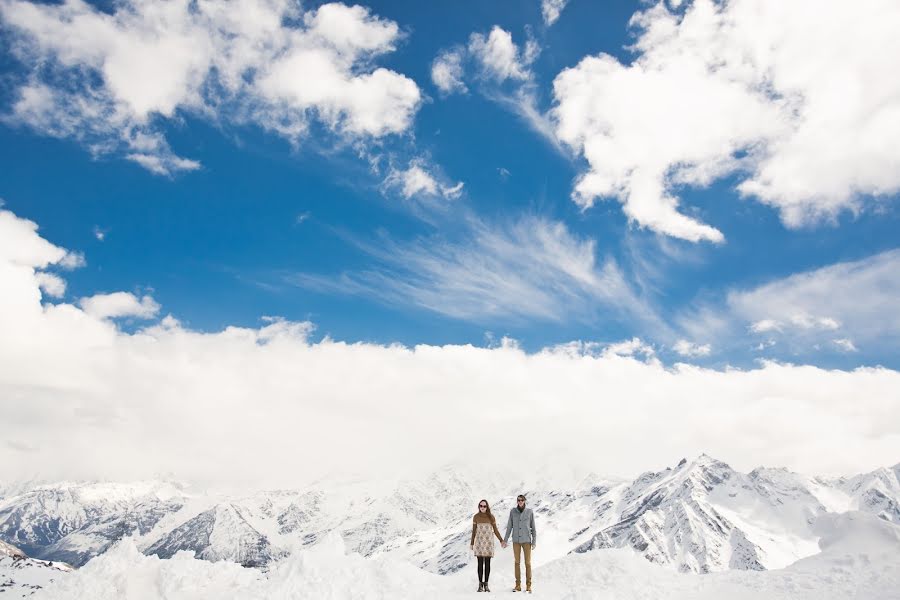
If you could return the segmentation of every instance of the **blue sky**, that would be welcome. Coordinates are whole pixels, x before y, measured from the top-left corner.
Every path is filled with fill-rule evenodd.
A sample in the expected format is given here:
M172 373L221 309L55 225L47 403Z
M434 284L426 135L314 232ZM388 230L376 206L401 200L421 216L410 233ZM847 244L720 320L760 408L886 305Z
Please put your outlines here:
M794 191L789 181L822 181L828 162L796 164L797 130L817 117L802 113L827 86L813 79L770 92L754 76L728 75L752 99L718 96L718 81L683 79L684 106L652 86L680 85L674 59L683 40L660 41L644 32L696 10L690 5L570 1L552 25L543 21L539 0L458 3L372 2L359 22L396 23L397 35L352 65L355 77L383 68L414 83L420 95L406 122L385 133L358 134L326 122L321 105L306 112L307 131L293 138L261 123L261 112L238 118L238 110L182 97L167 114L157 106L131 122L163 138L173 154L200 164L162 174L125 157L135 149L109 142L121 133L90 124L69 108L61 110L82 129L97 129L88 140L15 110L27 86L39 81L68 103L98 88L120 106L129 103L102 70L116 51L99 44L70 60L21 3L3 2L3 54L0 197L9 211L38 223L43 238L84 254L87 265L66 275L68 300L119 290L150 296L162 307L155 319L170 313L195 330L218 331L230 325L258 327L264 315L315 323L317 337L381 343L494 345L507 336L529 351L577 340L608 345L637 337L666 363L683 360L709 366L750 366L762 359L844 368L880 364L896 369L899 330L891 303L898 291L898 235L896 142L858 144L838 131L824 138L844 151L847 168L821 189ZM631 174L666 164L667 195L677 195L681 213L720 232L725 241L687 239L653 217L634 218L615 194L597 194L589 207L572 199L579 180L631 153L634 163L615 171L619 187L637 188ZM602 53L619 64L611 77L596 84L623 90L625 110L607 115L612 128L635 135L612 136L611 148L593 163L579 143L563 139L562 111L582 93L600 114L621 100L574 89L564 98L553 90L561 72ZM663 111L670 122L704 120L690 111L711 98L727 105L707 123L725 136L704 146L702 126L694 129L701 148L676 143L671 151L657 150L680 130L635 127ZM436 58L457 49L465 91L442 92L432 76ZM516 53L505 77L488 58L495 29L509 34ZM797 172L772 177L769 203L736 187L768 168L780 175L785 164ZM680 163L709 167L715 157L730 163L705 180L676 181ZM421 190L405 196L402 179L415 164L430 176L438 191ZM661 77L632 85L612 79L642 61ZM803 117L773 132L769 110L788 115L795 100ZM78 12L121 16L129 5L105 3ZM717 42L723 30L697 18L704 41ZM756 66L794 73L804 66L782 65L778 56ZM872 114L864 108L831 118L852 124ZM596 134L589 118L573 124L582 140ZM118 322L127 331L146 326L149 321L135 318ZM872 57L847 56L848 74ZM641 10L652 25L627 24ZM48 4L46 22L66 23ZM752 26L721 9L722 17L747 28ZM94 52L109 52L104 63L91 63ZM857 311L854 296L873 299ZM789 206L800 206L799 217L786 216ZM171 55L158 50L165 70ZM305 3L307 16L320 5ZM863 96L870 82L860 75ZM442 192L463 183L460 193ZM891 125L880 128L890 141Z

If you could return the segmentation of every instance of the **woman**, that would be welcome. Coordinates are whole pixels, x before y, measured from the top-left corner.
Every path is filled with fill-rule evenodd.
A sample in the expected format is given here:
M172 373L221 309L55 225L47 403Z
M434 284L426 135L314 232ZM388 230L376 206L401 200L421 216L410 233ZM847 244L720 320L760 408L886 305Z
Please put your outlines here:
M481 500L478 505L478 512L474 515L470 545L478 561L478 569L479 585L478 592L490 592L488 585L490 573L490 563L494 553L494 544L491 536L492 532L502 544L502 538L498 530L495 519L486 500Z

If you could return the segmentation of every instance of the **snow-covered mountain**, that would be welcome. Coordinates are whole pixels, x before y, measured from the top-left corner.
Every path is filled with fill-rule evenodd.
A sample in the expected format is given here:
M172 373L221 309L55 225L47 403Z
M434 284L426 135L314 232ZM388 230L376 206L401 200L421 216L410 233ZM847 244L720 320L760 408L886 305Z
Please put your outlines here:
M643 474L632 484L606 494L598 504L595 521L599 526L574 551L583 552L600 548L630 547L652 562L676 566L681 571L705 572L729 570L756 570L780 568L818 552L818 536L810 527L819 515L857 510L868 512L892 522L897 522L896 511L900 488L897 478L898 469L884 469L845 480L830 481L801 475L782 469L758 468L748 474L738 473L726 464L702 454L694 462L682 461L674 468Z
M130 484L110 483L77 483L65 482L54 485L40 485L16 495L8 496L0 501L0 539L16 545L32 557L55 561L62 561L79 566L106 550L115 542L131 534L147 534L162 517L180 509L183 505L185 496L178 486L162 482L143 482Z
M888 522L900 523L900 465L848 478L828 479L804 476L782 469L759 468L745 475L705 454L658 472L646 472L632 481L607 480L594 476L568 484L539 481L496 486L499 476L476 478L451 467L443 468L424 480L394 482L322 481L306 489L262 492L239 496L189 494L181 487L155 482L135 484L67 484L39 486L0 500L0 537L43 559L67 560L78 565L107 550L114 541L131 535L142 552L168 559L181 551L193 552L199 558L265 568L275 560L339 534L347 550L364 556L402 559L433 573L450 574L467 566L471 516L480 497L490 499L502 533L516 494L524 492L536 514L540 550L533 559L538 566L571 553L580 554L604 548L626 548L652 562L679 570L700 573L733 570L768 570L785 566L819 551L819 535L811 525L822 515L860 510Z
M163 535L146 548L145 553L157 555L161 558L171 558L175 553L186 550L194 553L197 558L215 562L222 560L238 563L246 567L263 567L284 553L273 548L268 538L253 527L244 516L241 507L232 503L222 503L204 511Z

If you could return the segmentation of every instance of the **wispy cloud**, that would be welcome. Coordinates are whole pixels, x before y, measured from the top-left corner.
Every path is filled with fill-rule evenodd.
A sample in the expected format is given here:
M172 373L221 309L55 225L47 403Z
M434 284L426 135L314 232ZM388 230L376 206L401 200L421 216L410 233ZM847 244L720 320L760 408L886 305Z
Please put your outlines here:
M531 216L506 225L493 226L470 217L461 236L454 240L431 237L400 243L383 237L376 243L357 242L380 266L366 271L346 272L334 277L305 273L288 276L294 284L323 291L367 295L393 305L413 305L456 318L475 321L537 319L559 321L569 318L590 319L601 310L652 321L654 313L632 290L615 261L609 258L598 263L595 242L574 236L562 223Z
M573 153L558 140L553 121L548 113L540 109L539 91L532 68L541 51L540 46L527 28L524 46L515 42L510 32L495 25L487 34L479 32L471 33L467 46L457 46L440 52L433 63L432 80L444 96L456 92L466 93L469 88L465 85L466 72L475 85L474 87L487 98L520 117L530 129L539 135L557 151L567 156Z
M853 351L858 343L871 347L891 348L900 342L900 314L896 309L900 296L900 250L891 250L856 261L838 263L813 270L799 273L750 289L734 289L726 294L720 305L708 302L679 317L679 326L692 337L699 339L723 338L733 343L739 340L749 340L765 349L778 344L800 353L810 353L815 346Z

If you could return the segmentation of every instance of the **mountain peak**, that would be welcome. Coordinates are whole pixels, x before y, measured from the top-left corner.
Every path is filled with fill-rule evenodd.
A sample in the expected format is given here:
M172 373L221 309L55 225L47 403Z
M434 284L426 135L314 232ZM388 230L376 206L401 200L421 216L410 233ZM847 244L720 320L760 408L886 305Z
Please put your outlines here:
M708 468L731 468L728 464L713 457L703 452L690 462L688 459L684 458L679 462L676 468L678 470L693 470L699 468L703 469Z

